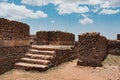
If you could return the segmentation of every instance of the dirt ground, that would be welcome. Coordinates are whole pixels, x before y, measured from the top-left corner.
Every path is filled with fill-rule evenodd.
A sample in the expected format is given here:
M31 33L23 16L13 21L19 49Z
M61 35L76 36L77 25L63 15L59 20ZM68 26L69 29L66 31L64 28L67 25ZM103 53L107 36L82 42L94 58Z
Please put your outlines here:
M29 71L20 70L14 69L1 75L0 76L0 80L120 80L120 56L117 56L109 55L105 61L103 63L103 67L95 67L97 68L90 67L76 66L77 60L78 59L68 62L64 63L56 67L52 68L45 72Z

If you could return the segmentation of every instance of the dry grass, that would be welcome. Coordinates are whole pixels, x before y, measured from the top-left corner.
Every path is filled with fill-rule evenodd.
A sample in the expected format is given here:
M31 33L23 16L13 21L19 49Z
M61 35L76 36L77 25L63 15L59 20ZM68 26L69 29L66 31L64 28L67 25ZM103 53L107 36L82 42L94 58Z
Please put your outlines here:
M100 68L100 67L95 68L91 67L76 66L77 60L75 60L68 62L62 64L56 67L52 68L45 72L30 71L18 70L14 69L0 76L0 80L120 80L120 71L118 65L120 65L120 56L117 56L109 55L105 61L103 62L104 66Z
M117 56L109 54L106 59L103 63L103 64L116 65L120 65L120 56Z

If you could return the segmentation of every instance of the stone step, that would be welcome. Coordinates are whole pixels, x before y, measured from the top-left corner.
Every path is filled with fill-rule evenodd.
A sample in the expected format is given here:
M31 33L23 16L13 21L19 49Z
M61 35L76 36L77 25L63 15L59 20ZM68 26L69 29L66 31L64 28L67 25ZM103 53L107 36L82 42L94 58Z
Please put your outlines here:
M33 64L21 62L19 62L15 64L15 68L19 69L32 70L36 70L43 71L48 69L49 68L48 65L43 65L37 64Z
M25 57L34 59L38 59L49 60L53 59L53 56L52 55L48 55L38 54L34 54L29 53L25 54Z
M41 54L48 55L54 55L55 53L55 51L43 51L34 49L30 49L30 52L37 54Z
M61 50L66 50L66 49L70 50L74 48L74 46L72 45L31 45L30 49L31 47L31 49L44 50L52 51Z
M32 49L33 49L47 51L45 50L50 51L55 51L56 49L55 48L45 47L33 46L29 47Z
M40 64L47 65L51 62L49 60L45 60L37 59L25 58L21 58L20 61L22 62L35 64Z

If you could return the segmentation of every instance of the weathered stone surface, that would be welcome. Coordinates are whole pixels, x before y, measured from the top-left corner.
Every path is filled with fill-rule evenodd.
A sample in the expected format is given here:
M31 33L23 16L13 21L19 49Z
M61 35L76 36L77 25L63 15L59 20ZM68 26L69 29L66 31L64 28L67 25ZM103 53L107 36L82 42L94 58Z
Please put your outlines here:
M120 34L117 34L117 40L120 40Z
M116 55L120 55L120 40L108 40L108 53L111 54Z
M26 46L30 45L30 40L4 40L0 41L2 43L0 43L2 47L7 47L10 46L8 47L17 46Z
M39 31L41 32L37 32L36 37L37 35L37 44L44 45L50 45L48 44L57 45L70 45L74 44L75 39L74 34L70 33L63 32L59 31Z
M24 46L20 47L0 47L0 74L1 74L13 68L14 67L14 63L18 62L20 58L24 56L24 55L28 50L28 46L22 47Z
M63 63L67 61L75 59L77 56L77 55L74 50L75 49L67 49L61 50L63 49L59 49L55 51L57 52L56 53L54 59L53 59L51 64L56 65L60 65L58 64Z
M19 40L24 39L29 39L29 26L27 24L15 21L11 21L3 18L0 18L0 35L2 35L2 39L5 40L13 40L11 39L16 40L18 40L21 39Z
M36 39L36 35L30 35L30 44L35 44L33 45L37 44Z
M30 50L29 53L25 54L25 56L19 60L21 61L15 64L15 68L19 69L30 70L46 71L48 69L52 67L60 64L66 61L72 60L76 58L76 55L74 51L74 46L70 45L32 45Z
M95 32L93 33L88 33L81 35L79 35L78 48L78 56L79 58L78 65L91 66L95 66L93 67L100 66L101 66L101 62L106 58L107 54L107 41L105 37L99 35L101 34Z
M30 40L29 36L30 38L29 33L29 26L27 24L15 21L11 21L3 18L0 18L0 47L13 46L26 46L30 45L30 44L29 38Z
M18 62L20 58L24 56L24 55L27 51L28 49L29 44L30 46L29 36L30 38L29 33L29 26L26 24L19 22L15 21L11 21L3 18L0 18L0 74L13 68L15 62L16 64L17 60Z

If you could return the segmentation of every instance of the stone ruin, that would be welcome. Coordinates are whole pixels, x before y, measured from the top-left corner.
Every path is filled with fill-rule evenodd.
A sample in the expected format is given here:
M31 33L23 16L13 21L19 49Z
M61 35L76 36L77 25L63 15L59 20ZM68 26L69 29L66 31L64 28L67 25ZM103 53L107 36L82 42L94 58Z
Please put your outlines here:
M77 44L78 48L78 57L79 59L77 64L79 65L86 66L91 66L95 67L98 66L102 66L102 64L101 64L104 59L106 58L107 54L107 39L104 37L99 34L101 33L97 33L96 32L92 33L88 33L81 35L79 35L78 46Z
M108 40L108 53L111 54L116 55L120 55L120 40Z
M37 41L36 36L37 35L30 35L30 44L33 45L37 44L36 39Z
M8 46L6 47L11 46L22 46L29 45L29 26L26 24L20 22L12 21L6 19L0 18L0 43L1 41L0 46L3 47Z
M56 66L67 61L72 60L76 58L76 56L74 52L74 46L70 45L65 46L67 45L31 45L31 47L28 53L26 53L24 57L20 59L21 60L17 63L15 63L15 68L19 69L30 70L45 71L52 67Z
M107 45L108 49L108 54L119 55L120 55L120 34L117 34L117 40L108 40L108 47Z
M75 39L74 38L74 34L70 33L63 32L59 31L41 31L36 33L36 37L35 35L31 35L32 44L28 53L26 53L24 57L20 59L20 61L19 62L15 64L15 68L19 69L30 70L46 71L48 69L54 66L56 66L67 61L72 60L76 58L76 55L74 47L74 43ZM36 44L34 43L35 41L36 43ZM37 40L34 40L35 39Z
M0 18L0 74L13 68L14 66L14 62L15 64L18 60L19 61L20 58L24 56L24 54L28 51L29 43L30 45L29 36L29 26L26 24L19 22L15 21L11 21L3 18Z
M96 33L96 32L79 35L79 39L78 42L75 42L75 38L74 34L65 32L57 31L40 31L35 34L37 35L29 35L29 26L26 24L19 22L15 21L11 21L3 18L0 18L0 74L13 68L15 63L18 64L15 66L20 67L21 67L21 62L25 63L26 61L32 59L33 61L33 58L38 60L38 57L39 57L39 60L44 62L40 62L38 63L42 65L47 65L43 68L39 67L39 69L43 69L45 70L53 66L59 65L60 64L66 61L76 58L76 54L78 57L79 59L77 63L78 65L87 66L91 66L95 67L98 66L102 66L102 61L107 57L108 53L111 54L115 54L120 55L120 43L119 38L120 40L120 35L118 34L117 40L108 40L104 37L99 34L101 33ZM35 69L35 63L37 63L39 62L32 62L28 61L29 62L25 64L27 64L31 63L32 65L27 66L22 64L22 67L24 67L28 69L33 67L29 67L34 65L34 66ZM35 44L30 47L30 49L29 53L25 54L27 52L30 45L30 39L33 41L31 41L32 43L31 44ZM40 56L36 56L36 53L39 53L39 55ZM43 61L45 60L49 61L47 63ZM77 55L76 53L77 53L79 54Z
M51 45L49 44L54 45L73 45L75 41L75 37L74 34L65 32L57 31L41 31L36 33L37 39L37 44L42 45Z
M117 34L117 40L120 40L120 34Z

